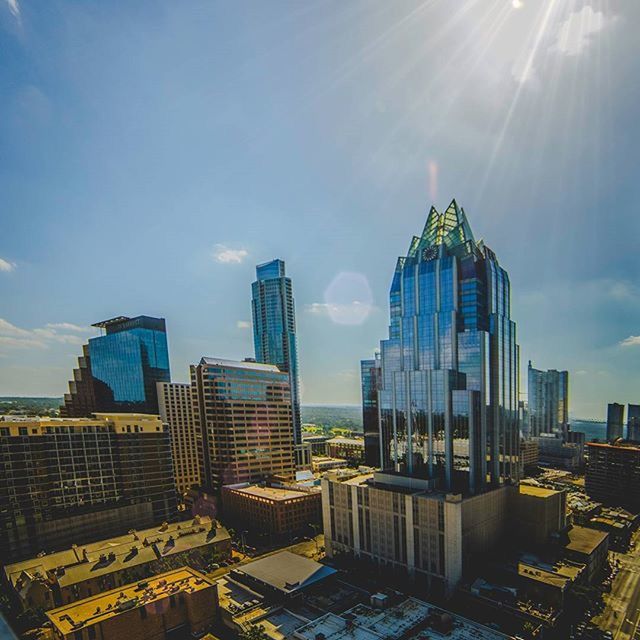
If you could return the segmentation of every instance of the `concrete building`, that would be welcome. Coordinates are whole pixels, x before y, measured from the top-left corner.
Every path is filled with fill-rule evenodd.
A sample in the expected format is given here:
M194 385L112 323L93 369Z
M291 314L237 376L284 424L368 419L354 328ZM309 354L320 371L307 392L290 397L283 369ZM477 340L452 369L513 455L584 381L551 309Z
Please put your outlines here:
M350 465L357 466L364 463L365 453L365 440L362 438L337 437L327 440L326 444L328 457L346 459Z
M168 521L176 517L176 495L171 452L171 439L168 430L157 415L124 414L97 414L92 418L38 418L27 421L3 421L0 425L0 449L2 453L3 479L0 483L0 552L6 560L24 558L44 550L54 549L123 533L132 528L150 526L155 522Z
M4 569L5 579L24 609L39 608L46 610L92 596L100 592L122 586L136 579L140 580L166 570L168 563L177 566L185 564L204 569L207 564L214 559L228 559L231 553L231 540L227 531L209 518L196 517L192 521L160 525L149 529L134 531L122 536L107 539L87 545L74 545L68 549L7 565Z
M321 474L332 470L345 469L350 466L347 460L340 458L334 458L326 456L314 456L312 459L312 466L313 472Z
M591 528L576 526L572 526L567 533L568 539L564 547L565 552L564 554L567 559L575 562L585 564L587 573L587 581L591 583L595 582L598 577L602 575L608 561L609 539L608 533Z
M513 514L516 527L516 535L523 543L534 546L550 543L553 535L564 531L567 527L566 491L558 491L520 483L518 490L519 495L515 501Z
M171 435L173 464L177 490L182 495L193 486L199 486L201 482L199 460L202 452L198 450L198 445L201 441L196 430L193 415L191 385L187 384L164 382L157 382L157 389L158 402L161 419L169 426Z
M293 442L289 374L281 371L274 365L257 363L252 361L235 361L204 357L198 365L191 365L191 383L193 391L195 425L201 441L198 446L202 452L200 476L203 484L218 495L223 485L260 482L269 477L277 477L286 481L293 481L295 477L294 446Z
M616 403L610 403L607 407L607 422L606 437L608 442L612 442L616 440L624 437L623 428L624 430L624 413L625 409L624 405Z
M304 443L310 444L313 456L327 456L326 442L330 439L327 435L311 433L303 433L302 437Z
M539 460L539 449L537 440L533 439L522 439L520 445L520 455L521 477L525 475L528 471L537 467Z
M534 369L530 360L528 370L528 401L529 437L537 437L542 434L555 432L562 433L568 427L569 400L568 393L568 371L549 370L545 371Z
M303 441L302 443L296 444L294 449L295 459L296 471L312 470L312 466L313 451L311 443Z
M636 404L628 404L627 425L627 440L634 442L640 442L640 405Z
M321 514L321 493L319 487L277 487L245 484L224 486L222 490L222 503L226 521L245 527L254 532L268 533L272 539L280 540L289 539L296 535L314 535L314 529L319 529L322 521Z
M539 464L547 466L574 471L580 470L584 465L584 445L580 442L571 442L567 441L566 435L558 433L543 433L538 437L533 439L536 443L538 447L538 452ZM572 431L570 435L574 435Z
M587 494L592 498L608 506L617 505L628 508L634 512L640 511L640 445L626 443L610 444L591 442L587 444L588 459L585 477L585 486Z
M511 496L516 488L507 486L473 496L464 497L435 490L428 481L392 473L377 472L336 481L325 478L322 482L325 546L328 557L345 555L369 561L385 569L409 574L428 592L439 595L450 594L463 575L482 554L499 545L506 532Z
M188 566L155 576L151 579L126 585L50 611L46 615L52 626L54 640L150 640L162 640L183 637L201 637L213 623L216 617L218 602L215 583L204 575Z

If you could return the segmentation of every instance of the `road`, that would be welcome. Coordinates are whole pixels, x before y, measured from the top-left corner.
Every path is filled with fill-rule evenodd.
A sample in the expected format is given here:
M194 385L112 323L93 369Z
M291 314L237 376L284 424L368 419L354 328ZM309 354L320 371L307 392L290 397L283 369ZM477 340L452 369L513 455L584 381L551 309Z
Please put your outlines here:
M611 631L616 640L640 640L640 551L638 545L640 531L633 536L637 546L626 554L611 552L610 557L621 562L620 570L613 583L611 592L604 595L605 609L591 621L601 629Z

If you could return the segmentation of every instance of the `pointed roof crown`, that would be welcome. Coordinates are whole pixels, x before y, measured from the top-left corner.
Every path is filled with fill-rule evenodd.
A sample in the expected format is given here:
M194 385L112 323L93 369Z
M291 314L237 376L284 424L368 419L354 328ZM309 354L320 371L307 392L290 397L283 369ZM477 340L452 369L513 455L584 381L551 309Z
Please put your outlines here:
M433 247L443 244L450 248L463 244L470 241L475 243L475 241L463 209L457 205L454 198L444 213L439 213L432 205L424 229L415 250ZM412 242L412 250L415 242Z

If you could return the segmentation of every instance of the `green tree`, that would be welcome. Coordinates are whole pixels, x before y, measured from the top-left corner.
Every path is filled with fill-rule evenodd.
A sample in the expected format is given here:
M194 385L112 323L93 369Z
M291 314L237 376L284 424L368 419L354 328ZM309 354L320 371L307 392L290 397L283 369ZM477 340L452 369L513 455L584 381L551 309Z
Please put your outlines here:
M265 631L263 625L254 625L248 624L243 631L239 636L240 640L268 640L268 636Z

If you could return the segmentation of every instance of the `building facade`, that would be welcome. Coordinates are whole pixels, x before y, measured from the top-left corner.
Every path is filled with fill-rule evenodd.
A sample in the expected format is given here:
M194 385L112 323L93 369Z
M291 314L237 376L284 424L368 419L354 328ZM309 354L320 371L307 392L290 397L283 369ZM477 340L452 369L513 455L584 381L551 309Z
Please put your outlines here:
M365 451L364 452L365 464L372 467L377 468L381 466L380 455L381 448L380 425L378 406L378 393L381 383L381 367L380 354L376 353L374 359L361 360L361 378L362 412ZM385 440L390 441L390 434L385 434Z
M541 434L547 433L564 432L569 424L568 409L569 396L567 371L548 370L546 371L533 368L531 361L529 361L528 370L528 401L529 433L530 437L537 437Z
M173 464L177 490L181 495L194 486L199 486L201 481L199 463L202 452L198 449L198 445L201 441L197 434L193 417L192 388L190 384L159 382L157 388L160 418L169 426L171 436Z
M640 405L634 404L628 404L627 425L627 440L635 442L640 442Z
M365 458L365 442L363 438L345 437L337 437L329 439L326 443L328 456L334 458L346 459L350 465L357 466L363 463Z
M606 436L608 443L623 438L624 434L623 432L624 426L624 413L625 409L624 405L616 403L610 403L607 407L607 425Z
M74 371L74 379L69 384L69 393L65 394L61 414L65 417L86 417L98 412L114 412L158 414L158 405L156 383L170 380L170 372L165 319L139 316L134 318L119 317L91 325L104 331L103 335L89 339L88 344L83 347L83 355L78 360L78 367Z
M299 379L295 311L291 279L285 275L285 263L281 260L273 260L256 267L256 281L252 283L252 309L255 355L257 361L277 366L279 370L289 374L291 392L292 422L295 444L301 443L301 429Z
M202 637L216 619L218 607L217 591L215 582L196 570L187 566L155 576L143 583L136 582L112 590L99 593L88 598L50 611L46 614L51 626L54 640L168 640L173 638Z
M274 365L245 361L235 361L204 357L198 365L191 365L191 380L195 427L200 441L197 448L202 452L200 463L200 476L203 485L218 493L224 484L255 483L274 476L290 482L295 478L294 446L291 425L291 404L289 374L281 371Z
M615 505L623 506L634 512L640 511L640 446L633 444L611 444L587 442L588 457L585 478L585 488L588 496L608 506Z
M176 496L171 455L171 442L168 430L157 416L134 414L96 414L93 418L77 419L34 419L30 421L2 422L0 428L0 525L0 550L13 558L24 557L49 549L125 532L131 528L150 526L154 523L172 519L176 513Z

